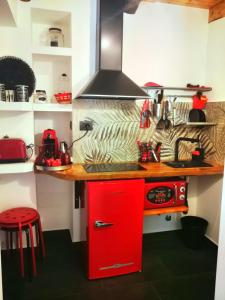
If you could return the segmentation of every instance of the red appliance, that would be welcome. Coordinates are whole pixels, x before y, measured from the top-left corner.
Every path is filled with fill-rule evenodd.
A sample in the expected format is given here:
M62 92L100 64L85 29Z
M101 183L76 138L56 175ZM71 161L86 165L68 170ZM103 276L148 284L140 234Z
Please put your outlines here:
M0 139L0 163L6 163L25 162L27 159L26 145L25 143L22 139L18 138L10 138L7 136L2 139Z
M186 178L172 177L170 178L156 178L146 179L145 186L144 209L150 209L166 207L185 205L187 202L187 183Z
M67 165L71 164L71 158L69 152L67 143L65 141L61 142L60 143L60 150L59 148L58 137L57 139L56 131L52 129L45 129L43 133L42 140L42 144L39 148L39 153L35 161L35 165L40 166L51 167L55 167Z
M86 182L85 191L87 203L86 207L87 217L87 230L88 264L88 278L91 279L101 278L141 271L142 267L142 234L143 214L144 180L139 179L137 180L119 180L91 182Z
M43 152L44 152L46 157L50 158L56 156L58 156L58 150L59 152L58 145L58 139L56 135L56 131L52 129L48 129L44 130L42 138Z
M150 120L150 113L151 115L150 108L150 104L149 99L146 99L144 102L141 113L140 118L140 128L149 128L151 123Z

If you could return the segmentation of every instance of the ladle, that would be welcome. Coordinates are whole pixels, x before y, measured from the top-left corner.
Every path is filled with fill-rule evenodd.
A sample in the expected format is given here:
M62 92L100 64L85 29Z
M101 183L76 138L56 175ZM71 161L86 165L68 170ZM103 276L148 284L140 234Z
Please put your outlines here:
M162 101L161 104L161 117L158 122L156 126L157 131L158 130L162 130L165 129L164 111L165 111L164 105L164 101Z
M164 103L164 113L165 117L164 122L164 127L165 129L169 129L170 128L172 124L170 120L168 119L169 109L169 103L167 99Z

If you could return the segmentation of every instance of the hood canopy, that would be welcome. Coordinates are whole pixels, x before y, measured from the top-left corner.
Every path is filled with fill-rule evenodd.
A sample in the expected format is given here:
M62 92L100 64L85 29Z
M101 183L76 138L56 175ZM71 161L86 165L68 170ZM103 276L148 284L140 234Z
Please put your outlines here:
M140 0L97 0L98 7L97 24L96 62L97 70L96 74L80 92L76 99L115 99L132 100L149 98L148 94L146 93L126 75L122 71L122 54L123 32L123 14L125 10L128 13L134 13L139 5Z

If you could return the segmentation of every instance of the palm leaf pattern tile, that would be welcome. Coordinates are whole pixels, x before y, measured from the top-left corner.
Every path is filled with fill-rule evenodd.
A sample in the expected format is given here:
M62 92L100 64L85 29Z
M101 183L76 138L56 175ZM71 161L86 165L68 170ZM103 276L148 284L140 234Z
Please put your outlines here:
M150 128L144 129L140 128L140 113L144 100L133 102L134 101L86 100L75 101L73 114L74 134L75 139L80 136L79 127L79 122L83 120L88 120L94 123L93 130L89 132L83 139L74 144L73 150L74 162L109 162L132 161L137 161L139 154L137 143L138 140L144 142L151 141L153 146L158 142L162 142L161 157L163 161L174 160L174 149L176 138L184 136L194 138L199 137L202 145L205 150L207 158L219 160L223 159L225 155L225 143L223 137L225 133L225 127L224 123L225 115L225 103L208 103L207 108L207 120L219 122L219 126L198 128L188 128L184 126L177 126L173 127L169 130L156 131L157 118L150 116L151 125ZM173 111L170 113L169 117L175 125L187 123L188 118L188 114L191 108L191 103L181 102L175 102L176 114L173 121ZM198 145L189 143L180 143L179 156L182 159L191 159L191 153Z

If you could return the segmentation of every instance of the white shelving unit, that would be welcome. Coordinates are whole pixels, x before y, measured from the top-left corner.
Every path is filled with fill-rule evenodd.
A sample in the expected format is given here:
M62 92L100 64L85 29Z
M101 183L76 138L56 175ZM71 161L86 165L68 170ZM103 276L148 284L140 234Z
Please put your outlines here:
M0 102L0 111L25 111L32 111L33 103L29 102Z
M34 143L34 114L32 108L33 103L29 102L8 102L2 103L1 101L0 106L0 138L2 139L6 134L10 138L22 138L27 145ZM33 166L34 162L31 158L26 162L4 164L0 164L0 174L6 174L25 173L33 171Z
M32 54L35 55L39 55L60 56L71 57L72 55L72 48L59 47L41 46L33 46L32 50Z
M60 77L63 73L67 74L67 75L70 80L69 84L71 89L72 84L71 83L71 57L67 56L43 55L45 54L32 54L33 62L33 69L36 75L36 90L45 90L47 95L48 102L53 102L53 95L58 93L60 88Z
M17 174L24 173L33 172L34 168L34 160L30 160L26 162L15 163L1 164L0 165L0 174Z
M60 28L62 30L64 37L64 47L71 48L71 14L70 12L54 10L32 7L31 9L32 31L32 46L49 46L49 41L48 36L49 28L54 27Z
M20 56L29 63L35 73L36 83L35 89L45 90L48 98L46 103L35 103L33 97L30 98L30 102L0 102L0 139L7 135L11 138L22 138L27 145L31 144L41 145L43 131L50 128L55 130L59 142L66 141L70 146L72 139L72 132L71 128L72 114L72 104L58 104L53 97L59 90L59 77L65 72L69 77L67 92L72 91L72 63L74 63L74 41L72 44L72 33L76 36L71 25L77 12L76 7L73 0L57 1L57 6L50 0L33 0L27 4L21 2L18 6L18 16L22 18L15 28L13 28L13 34L3 35L2 40L5 49L9 49L10 54ZM0 209L6 209L10 206L28 206L37 207L42 217L43 230L55 230L65 228L72 230L72 203L73 183L59 180L50 177L39 175L34 172L34 163L35 155L38 151L38 147L35 147L35 152L29 161L18 163L0 164L0 173L1 177L0 188L0 192L4 195L4 199L2 199ZM48 32L50 27L56 27L61 28L64 35L64 43L63 47L50 47L48 39ZM3 19L0 19L0 26L6 26L2 24ZM3 0L5 3L9 0ZM58 216L60 211L60 219Z
M34 71L36 79L36 89L45 89L48 97L48 103L33 103L32 97L29 102L0 102L0 138L7 134L10 137L24 139L26 144L35 143L40 144L43 130L50 128L55 129L60 142L65 139L69 144L71 141L70 123L72 118L72 104L61 104L55 103L53 95L58 92L58 79L62 73L66 73L70 79L70 85L72 91L71 76L72 46L71 39L71 12L53 10L37 7L31 7L30 11L31 15L31 28L32 46L31 51ZM24 163L20 163L0 164L0 174L15 174L33 172L34 160L30 160ZM52 47L48 45L48 29L51 27L57 27L61 28L64 35L64 47ZM14 121L16 126L11 126Z
M34 141L36 145L41 145L43 131L50 128L55 130L59 142L65 141L70 145L72 138L71 124L72 120L72 104L58 104L53 96L60 91L60 77L64 72L69 78L67 91L72 92L72 58L73 54L72 47L72 37L71 16L74 5L73 1L70 2L71 12L47 9L54 6L53 2L51 6L47 6L50 1L38 1L31 3L31 8L32 46L31 50L32 54L32 65L36 78L36 89L45 90L47 95L47 103L33 103L34 127ZM43 218L43 229L48 230L66 228L71 228L71 204L73 184L65 181L57 181L51 177L35 174L36 194L40 214ZM52 27L61 28L64 35L64 43L63 47L50 47L48 39L48 29ZM44 7L34 7L33 4L40 5ZM56 217L48 217L51 216L58 216L60 211L60 218ZM38 155L36 147L35 155ZM64 1L60 1L62 6Z
M71 75L72 77L71 64L72 59L71 36L71 12L52 10L36 7L32 7L31 10L32 42L32 53L33 69L36 76L36 90L45 90L47 95L48 102L53 102L54 100L53 95L60 92L60 77L63 73L67 74L69 80L68 84L69 92L72 90ZM51 47L49 40L49 28L53 27L61 28L64 38L64 43L62 47ZM59 111L57 109L53 111Z
M72 72L71 68L72 62L72 55L71 20L71 12L55 10L53 10L32 6L31 11L32 41L32 53L33 69L36 76L36 89L45 90L47 95L47 103L34 103L33 105L35 129L34 128L35 139L35 143L38 144L41 142L41 133L47 128L55 129L59 140L65 139L70 143L68 131L70 131L70 124L72 117L72 104L57 104L53 95L61 91L59 86L60 82L59 78L63 73L67 74L69 80L68 84L69 88L68 92L72 90ZM61 29L64 36L64 43L63 47L51 47L48 38L48 30L52 27L56 27Z
M34 71L36 79L36 89L45 89L51 103L40 104L34 103L32 97L29 102L0 102L0 139L7 135L11 138L22 138L26 144L40 144L43 130L50 128L55 129L59 141L67 141L69 145L73 136L70 127L70 123L72 119L72 105L64 105L52 102L52 96L58 92L58 78L62 73L66 73L70 79L69 84L72 90L72 38L71 15L77 10L73 0L58 1L42 0L33 0L27 3L16 0L1 0L0 11L0 26L14 26L14 28L2 28L4 33L1 40L3 46L2 51L3 55L12 55L20 57L29 63ZM35 154L27 162L0 164L0 192L2 196L0 207L0 211L17 206L37 207L42 218L43 230L54 230L66 228L72 229L72 203L73 183L64 181L34 173L34 164ZM64 34L64 47L49 47L47 34L49 27L60 27ZM20 22L15 24L16 20L12 14L12 7L8 7L9 3L15 4ZM55 6L63 9L64 7L70 11L54 11ZM0 300L1 298L1 269L0 272ZM38 5L43 7L33 7Z
M0 102L0 112L3 111L14 111L19 113L20 112L32 112L30 111L39 112L72 112L72 104L68 104L48 103L43 103L43 104L28 102Z
M33 106L33 110L37 112L72 112L72 104L64 104L50 103L42 104L34 103Z

